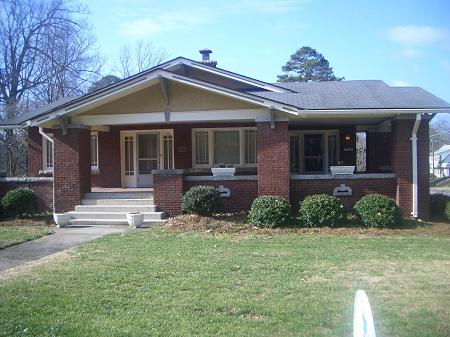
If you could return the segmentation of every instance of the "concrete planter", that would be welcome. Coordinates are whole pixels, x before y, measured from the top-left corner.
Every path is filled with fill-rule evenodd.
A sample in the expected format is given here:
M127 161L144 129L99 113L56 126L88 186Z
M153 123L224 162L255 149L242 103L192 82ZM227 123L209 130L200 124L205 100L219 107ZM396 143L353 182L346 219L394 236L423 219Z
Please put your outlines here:
M354 173L355 167L356 166L330 166L330 170L332 174L337 175L343 174L350 175Z
M134 213L127 213L127 220L130 228L137 228L142 226L144 219L144 214L138 212Z
M58 228L64 227L69 224L70 216L69 214L65 213L54 213L53 216L53 218Z
M232 168L234 167L230 168L211 168L211 173L212 171L213 176L234 176L236 171L236 168Z

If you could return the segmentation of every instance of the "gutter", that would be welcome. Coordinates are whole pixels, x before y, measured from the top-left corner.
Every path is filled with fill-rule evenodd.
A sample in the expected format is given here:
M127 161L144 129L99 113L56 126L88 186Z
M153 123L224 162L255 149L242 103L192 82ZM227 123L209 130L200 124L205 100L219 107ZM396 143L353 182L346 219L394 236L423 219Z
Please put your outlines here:
M412 209L412 213L411 213L414 218L418 218L418 164L417 135L420 124L421 118L421 113L417 113L416 116L415 122L413 127L411 140L412 142L412 163L413 177L412 196L413 202Z

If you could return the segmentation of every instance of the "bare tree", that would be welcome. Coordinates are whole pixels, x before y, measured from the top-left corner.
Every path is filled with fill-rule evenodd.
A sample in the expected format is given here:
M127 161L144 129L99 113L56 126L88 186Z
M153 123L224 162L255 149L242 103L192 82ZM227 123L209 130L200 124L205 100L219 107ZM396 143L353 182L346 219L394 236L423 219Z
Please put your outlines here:
M30 97L34 96L43 102L48 102L69 94L83 84L86 73L93 70L85 66L91 62L87 56L91 51L94 41L86 35L86 22L82 19L86 12L84 8L76 3L69 0L0 0L0 103L3 108L2 118L10 119L25 111L29 104L21 104L25 96ZM4 139L6 155L6 169L8 175L15 175L17 167L16 162L16 153L23 153L21 146L22 140L16 136L21 133L6 129Z
M153 44L149 42L139 41L133 46L128 45L121 47L114 67L117 74L120 78L125 78L155 66L163 62L168 56L167 52L163 49L156 48Z

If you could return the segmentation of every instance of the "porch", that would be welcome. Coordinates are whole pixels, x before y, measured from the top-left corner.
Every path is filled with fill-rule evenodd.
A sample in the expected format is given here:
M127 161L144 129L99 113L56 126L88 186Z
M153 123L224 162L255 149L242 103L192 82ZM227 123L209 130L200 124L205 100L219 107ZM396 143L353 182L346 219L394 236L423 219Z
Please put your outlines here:
M67 129L65 134L59 129L52 129L54 161L52 168L55 182L55 210L67 212L82 204L86 192L152 192L152 207L171 216L181 213L181 197L189 188L199 185L211 185L223 191L225 211L236 212L247 211L256 197L265 194L279 195L290 201L294 209L305 196L318 193L334 194L341 198L346 207L350 207L365 194L372 193L384 194L396 200L406 217L412 213L412 161L410 137L414 123L413 119L398 119L375 127L353 122L347 124L303 123L292 121L217 122L209 123L118 125L106 127L76 128ZM220 164L236 167L236 175L228 177L214 177L210 169ZM339 163L359 168L353 175L330 175L330 167ZM364 163L357 163L357 133L362 133L364 142ZM423 140L419 148L422 154L426 153L428 124L424 122L419 131ZM426 168L419 162L419 184L426 190L428 178ZM420 212L426 217L426 192L419 199Z

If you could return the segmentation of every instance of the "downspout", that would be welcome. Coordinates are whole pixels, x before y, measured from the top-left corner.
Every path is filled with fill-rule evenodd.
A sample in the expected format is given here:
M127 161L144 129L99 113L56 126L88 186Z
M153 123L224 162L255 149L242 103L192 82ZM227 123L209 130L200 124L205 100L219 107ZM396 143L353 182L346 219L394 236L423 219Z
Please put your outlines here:
M412 167L413 172L412 200L413 198L412 216L417 219L418 215L418 166L417 135L420 124L421 118L421 113L417 113L416 116L415 122L413 127L411 141L412 139Z
M53 139L48 135L44 132L42 127L39 127L39 134L43 136L46 139L53 144Z

